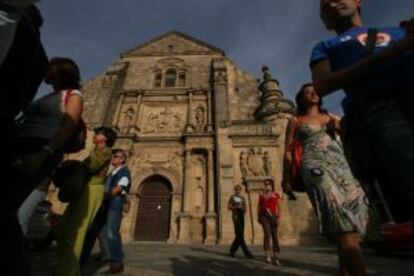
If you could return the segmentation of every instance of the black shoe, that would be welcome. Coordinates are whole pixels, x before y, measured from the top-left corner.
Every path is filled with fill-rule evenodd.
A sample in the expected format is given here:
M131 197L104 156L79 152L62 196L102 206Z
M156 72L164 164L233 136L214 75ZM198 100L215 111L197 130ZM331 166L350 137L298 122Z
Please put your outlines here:
M245 258L252 259L254 259L254 257L250 252L249 254L245 254Z
M229 255L230 257L234 258L235 256L235 252L230 252Z

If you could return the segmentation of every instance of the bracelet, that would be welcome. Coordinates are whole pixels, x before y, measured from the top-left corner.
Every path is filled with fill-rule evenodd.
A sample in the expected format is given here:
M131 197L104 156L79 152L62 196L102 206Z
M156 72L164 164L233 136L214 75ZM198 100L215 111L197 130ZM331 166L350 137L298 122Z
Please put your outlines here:
M53 154L54 153L52 149L50 149L52 148L46 145L45 145L41 147L43 148L42 149L46 151L50 154Z

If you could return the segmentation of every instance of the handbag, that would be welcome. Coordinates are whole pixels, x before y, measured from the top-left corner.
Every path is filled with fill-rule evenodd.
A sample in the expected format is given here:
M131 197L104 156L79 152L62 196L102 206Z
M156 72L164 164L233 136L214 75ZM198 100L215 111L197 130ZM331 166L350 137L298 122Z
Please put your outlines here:
M85 186L88 182L92 175L89 169L84 162L76 160L68 160L63 162L61 166L56 169L54 174L52 180L55 186L59 188L58 198L61 202L68 203L72 202L79 198Z

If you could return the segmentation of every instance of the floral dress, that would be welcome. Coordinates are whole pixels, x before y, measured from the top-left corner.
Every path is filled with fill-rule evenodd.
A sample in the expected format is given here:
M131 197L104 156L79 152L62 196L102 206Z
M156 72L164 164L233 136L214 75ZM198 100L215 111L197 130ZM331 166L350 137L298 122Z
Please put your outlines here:
M302 124L298 126L297 135L303 146L303 154L300 169L304 182L307 187L309 196L317 215L321 234L333 238L336 233L353 232L365 233L367 227L369 215L368 203L363 190L358 181L354 178L344 155L342 145L338 139L332 138L326 131L326 127L322 127L318 125L306 124Z

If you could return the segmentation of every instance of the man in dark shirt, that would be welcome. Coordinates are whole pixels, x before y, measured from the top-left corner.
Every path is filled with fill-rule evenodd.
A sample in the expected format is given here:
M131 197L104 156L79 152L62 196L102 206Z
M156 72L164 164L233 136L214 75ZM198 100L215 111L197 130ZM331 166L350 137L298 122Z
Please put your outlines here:
M228 204L228 209L232 211L232 217L234 226L235 234L235 238L231 246L230 251L230 256L234 257L236 252L240 245L246 258L251 258L252 260L253 256L248 249L245 242L244 237L244 216L246 209L246 202L243 196L241 196L241 192L242 188L241 185L236 185L234 189L235 193L230 197Z

